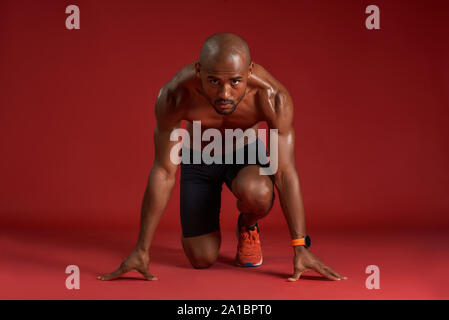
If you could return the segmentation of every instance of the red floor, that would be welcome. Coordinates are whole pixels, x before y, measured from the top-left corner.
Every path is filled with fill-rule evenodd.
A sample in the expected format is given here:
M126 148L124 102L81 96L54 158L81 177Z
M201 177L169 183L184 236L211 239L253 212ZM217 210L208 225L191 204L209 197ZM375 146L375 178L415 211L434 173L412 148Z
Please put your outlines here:
M292 251L288 245L288 233L278 235L266 227L261 234L264 256L264 265L258 268L240 268L233 265L236 241L232 230L225 230L219 261L209 269L198 270L191 268L182 250L177 230L158 230L151 251L151 272L160 279L152 282L137 280L141 276L136 273L128 273L125 279L109 282L96 281L96 276L103 272L112 271L135 245L136 231L50 231L0 230L0 299L7 299L449 299L449 281L447 275L449 268L449 234L443 231L421 232L412 231L399 234L385 233L313 232L313 252L326 263L350 279L343 281L328 281L311 272L305 273L300 281L294 283L285 281L292 271ZM80 290L66 290L65 285L65 267L72 264L78 265L81 272ZM368 290L365 286L365 267L373 264L380 268L380 290Z

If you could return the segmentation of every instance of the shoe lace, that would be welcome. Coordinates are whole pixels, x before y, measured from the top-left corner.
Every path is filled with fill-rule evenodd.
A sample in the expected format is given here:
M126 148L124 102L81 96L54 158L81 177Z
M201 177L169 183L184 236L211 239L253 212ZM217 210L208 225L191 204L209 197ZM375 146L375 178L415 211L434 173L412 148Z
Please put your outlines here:
M258 236L257 232L258 231L253 228L252 230L250 229L245 230L245 232L241 232L240 235L243 241L246 245L241 247L243 248L241 249L248 249L243 251L250 251L252 246L257 245ZM249 244L250 246L247 245Z

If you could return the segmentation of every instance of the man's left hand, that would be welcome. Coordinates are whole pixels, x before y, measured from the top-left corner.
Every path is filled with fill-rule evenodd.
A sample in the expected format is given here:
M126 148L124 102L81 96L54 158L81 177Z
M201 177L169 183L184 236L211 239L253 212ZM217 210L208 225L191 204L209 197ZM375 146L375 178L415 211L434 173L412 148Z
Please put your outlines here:
M313 270L321 274L327 278L331 280L346 280L347 278L339 274L334 270L320 261L315 255L306 248L302 246L298 246L293 248L295 253L294 258L294 273L292 277L288 278L288 281L296 281L300 278L302 273L309 270Z

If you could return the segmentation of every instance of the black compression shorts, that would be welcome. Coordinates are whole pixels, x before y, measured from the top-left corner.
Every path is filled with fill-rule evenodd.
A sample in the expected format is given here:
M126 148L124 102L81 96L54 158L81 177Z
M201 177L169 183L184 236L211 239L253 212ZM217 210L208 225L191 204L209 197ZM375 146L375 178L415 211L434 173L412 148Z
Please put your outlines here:
M249 165L258 165L262 167L267 167L267 152L265 146L261 140L257 140L244 146L244 158L243 163L238 164L236 155L240 150L235 150L232 155L233 160L232 164L225 164L225 155L222 155L222 163L218 164L214 163L210 164L192 164L194 153L201 153L198 151L182 147L182 155L186 152L190 153L190 164L181 163L180 200L180 212L182 231L184 237L192 237L201 235L216 231L220 229L219 215L220 216L222 186L224 182L230 190L233 180L241 169ZM257 156L255 161L249 161L248 153L252 152L257 155L258 147L263 147L263 157L261 162Z

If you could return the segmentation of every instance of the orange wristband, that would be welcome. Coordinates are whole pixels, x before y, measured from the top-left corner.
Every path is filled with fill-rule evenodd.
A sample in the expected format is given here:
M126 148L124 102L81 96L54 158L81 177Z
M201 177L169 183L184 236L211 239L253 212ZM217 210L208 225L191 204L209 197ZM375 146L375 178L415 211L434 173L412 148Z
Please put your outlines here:
M306 245L305 240L305 238L301 238L299 239L295 239L291 240L291 244L293 247L296 246L304 246Z

